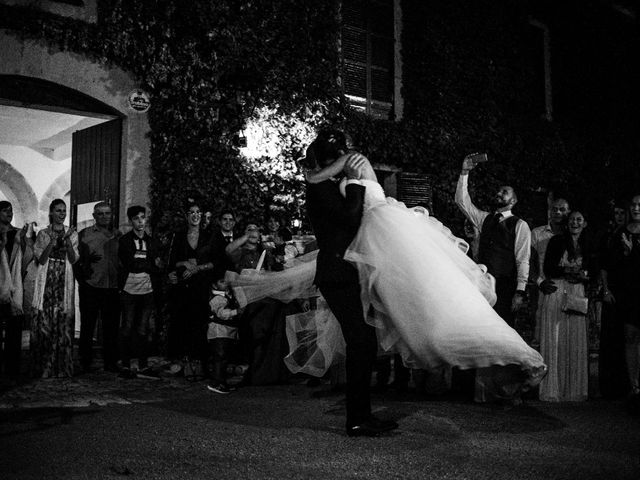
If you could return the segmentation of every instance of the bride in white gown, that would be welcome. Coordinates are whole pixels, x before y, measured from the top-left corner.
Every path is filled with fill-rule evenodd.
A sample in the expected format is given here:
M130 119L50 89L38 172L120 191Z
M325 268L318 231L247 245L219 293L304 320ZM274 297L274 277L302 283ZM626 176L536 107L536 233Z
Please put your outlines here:
M407 367L432 368L448 365L464 368L516 365L525 373L529 384L538 383L546 370L541 354L526 344L519 334L498 316L491 306L495 301L493 278L465 254L468 244L452 235L450 231L420 207L411 209L391 198L386 198L370 164L367 160L360 182L366 187L363 216L358 233L347 250L344 258L355 265L359 273L364 311L369 313L367 320L376 327L379 341L384 350L400 353ZM338 174L348 159L345 155L327 168L307 175L308 182L319 182Z
M466 255L467 243L455 236L423 208L409 208L391 198L386 198L367 159L360 182L366 187L361 225L344 258L355 265L359 273L363 311L368 312L367 321L376 327L379 343L384 351L399 353L408 367L433 369L447 364L465 369L495 366L512 366L504 372L511 372L500 383L532 386L538 383L547 371L540 353L528 346L522 338L498 316L491 306L495 302L494 279ZM349 156L345 155L330 166L307 173L307 182L318 183L339 174ZM297 266L286 274L297 279L293 284L308 286L313 279L308 264L300 268L300 275L294 272ZM282 286L290 283L271 279L267 283L273 292L275 283ZM291 297L291 288L285 291ZM235 277L236 285L242 284Z

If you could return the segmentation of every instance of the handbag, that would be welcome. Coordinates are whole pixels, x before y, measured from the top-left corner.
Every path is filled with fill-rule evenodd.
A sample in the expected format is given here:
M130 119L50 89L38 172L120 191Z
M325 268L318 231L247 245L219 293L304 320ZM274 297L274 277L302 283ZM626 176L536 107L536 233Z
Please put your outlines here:
M566 291L564 291L561 308L562 311L569 314L578 315L586 315L588 310L588 298L584 296L577 294L569 293Z

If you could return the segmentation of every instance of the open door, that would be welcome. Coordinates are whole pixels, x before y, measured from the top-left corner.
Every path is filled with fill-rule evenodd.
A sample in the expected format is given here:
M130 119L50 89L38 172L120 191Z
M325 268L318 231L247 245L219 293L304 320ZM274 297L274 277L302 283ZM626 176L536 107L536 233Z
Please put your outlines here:
M119 216L119 198L122 128L122 119L115 119L72 133L72 154L70 198L71 206L71 225L77 226L79 205L101 201L105 201L111 205L116 228Z

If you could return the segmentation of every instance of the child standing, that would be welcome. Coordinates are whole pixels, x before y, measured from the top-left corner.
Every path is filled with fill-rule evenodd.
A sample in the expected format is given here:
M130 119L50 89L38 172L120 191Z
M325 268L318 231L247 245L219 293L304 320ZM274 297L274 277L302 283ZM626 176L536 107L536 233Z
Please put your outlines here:
M227 394L235 389L227 384L227 365L238 338L238 321L240 310L231 290L222 278L214 282L210 303L210 321L207 333L207 337L213 359L213 368L211 372L211 381L207 386L208 390L221 394Z
M157 375L148 365L150 321L154 305L154 294L158 292L158 276L160 272L161 263L158 244L145 230L147 220L145 206L132 206L127 209L127 215L132 226L132 230L119 239L118 255L120 260L119 285L121 292L122 318L120 330L120 340L122 367L120 376L124 378L134 378L138 375L131 370L131 358L138 358L138 367L140 375L156 377Z

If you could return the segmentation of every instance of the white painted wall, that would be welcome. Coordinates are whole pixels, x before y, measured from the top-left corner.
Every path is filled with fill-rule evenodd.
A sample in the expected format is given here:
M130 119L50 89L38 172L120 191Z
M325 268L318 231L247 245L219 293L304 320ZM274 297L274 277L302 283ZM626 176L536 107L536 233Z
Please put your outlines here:
M0 74L21 75L47 80L77 90L110 106L119 112L124 118L123 145L121 169L120 202L120 224L126 223L126 207L134 203L148 206L149 170L149 141L147 137L149 127L146 113L139 113L129 108L127 99L130 92L140 87L127 72L91 61L80 55L67 52L61 52L34 41L22 41L6 30L0 28Z
M24 146L0 145L0 157L24 176L36 197L38 204L34 206L28 205L23 205L19 208L14 208L14 226L21 226L28 221L37 221L39 226L47 225L48 209L39 209L39 205L47 192L54 187L59 178L64 176L68 177L67 186L70 181L71 158L69 157L63 160L55 161L42 154ZM37 210L37 217L33 216L33 207Z

